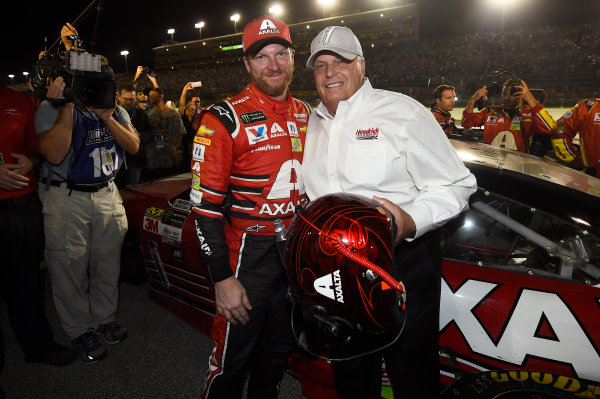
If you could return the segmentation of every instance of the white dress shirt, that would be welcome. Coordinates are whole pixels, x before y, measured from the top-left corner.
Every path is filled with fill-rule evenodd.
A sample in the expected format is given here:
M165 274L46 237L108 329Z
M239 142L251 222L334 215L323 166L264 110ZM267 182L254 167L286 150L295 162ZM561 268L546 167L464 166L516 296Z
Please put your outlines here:
M465 167L432 114L423 105L409 97L401 94L372 88L369 80L365 78L362 86L349 100L339 102L335 117L331 115L322 102L312 114L309 121L303 163L303 175L306 191L311 201L327 194L340 192L363 195L369 198L375 196L386 198L399 206L412 217L417 227L414 239L440 226L467 208L470 195L476 191L476 177Z

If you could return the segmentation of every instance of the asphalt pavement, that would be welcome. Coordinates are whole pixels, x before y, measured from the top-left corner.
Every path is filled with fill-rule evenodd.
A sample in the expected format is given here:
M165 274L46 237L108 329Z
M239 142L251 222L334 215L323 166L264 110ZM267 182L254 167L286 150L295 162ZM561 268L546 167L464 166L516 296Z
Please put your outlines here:
M44 364L31 364L25 363L23 354L18 346L8 322L5 302L0 302L0 321L5 337L6 363L0 379L0 384L8 399L31 399L132 398L199 398L202 388L209 355L213 345L209 338L149 299L147 283L136 286L121 282L120 291L120 306L117 320L129 330L129 338L116 345L108 345L108 357L98 364L87 365L78 360L66 367L57 367ZM46 297L46 314L55 334L55 340L62 344L68 344L68 340L62 330L50 295L48 273L45 271ZM281 385L280 399L303 399L300 383L287 373Z

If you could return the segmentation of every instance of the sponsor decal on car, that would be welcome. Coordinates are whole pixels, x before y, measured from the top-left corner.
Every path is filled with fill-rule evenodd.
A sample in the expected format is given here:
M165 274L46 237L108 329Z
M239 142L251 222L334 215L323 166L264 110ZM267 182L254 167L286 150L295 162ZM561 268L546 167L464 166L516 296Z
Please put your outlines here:
M184 251L182 247L178 246L173 246L171 247L172 251L172 256L174 261L181 264L184 264Z
M174 209L182 210L180 211L187 212L191 212L191 201L180 198L176 198L172 205Z
M160 220L165 212L165 209L157 208L152 206L147 208L145 212L145 216Z

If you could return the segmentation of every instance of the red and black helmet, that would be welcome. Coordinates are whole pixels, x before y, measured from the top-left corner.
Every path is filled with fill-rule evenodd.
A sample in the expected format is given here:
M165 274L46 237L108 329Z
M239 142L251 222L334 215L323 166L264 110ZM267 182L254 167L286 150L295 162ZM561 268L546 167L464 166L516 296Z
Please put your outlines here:
M392 277L393 230L390 216L375 201L362 196L339 193L320 197L294 216L287 232L284 259L288 275L291 294L294 300L294 316L292 321L294 332L301 346L317 356L333 360L347 359L376 351L393 343L401 333L404 322L405 291L403 284Z

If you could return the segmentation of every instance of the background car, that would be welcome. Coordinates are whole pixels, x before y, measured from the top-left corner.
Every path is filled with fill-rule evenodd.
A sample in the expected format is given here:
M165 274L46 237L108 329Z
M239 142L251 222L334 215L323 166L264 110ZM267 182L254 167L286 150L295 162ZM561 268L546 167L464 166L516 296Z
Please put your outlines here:
M470 208L442 228L442 269L440 315L440 385L452 387L443 393L448 397L492 397L517 390L535 391L538 396L567 394L584 397L600 397L600 179L524 154L479 143L451 140L456 151L477 178L479 189L470 199ZM163 180L126 189L121 191L129 221L129 231L123 253L124 261L123 278L133 280L148 279L152 299L208 335L215 311L213 286L197 245L189 195L191 175L183 174ZM290 359L290 372L300 380L306 397L335 397L329 364L324 360L309 355L300 348ZM383 395L391 398L391 390L383 370Z

